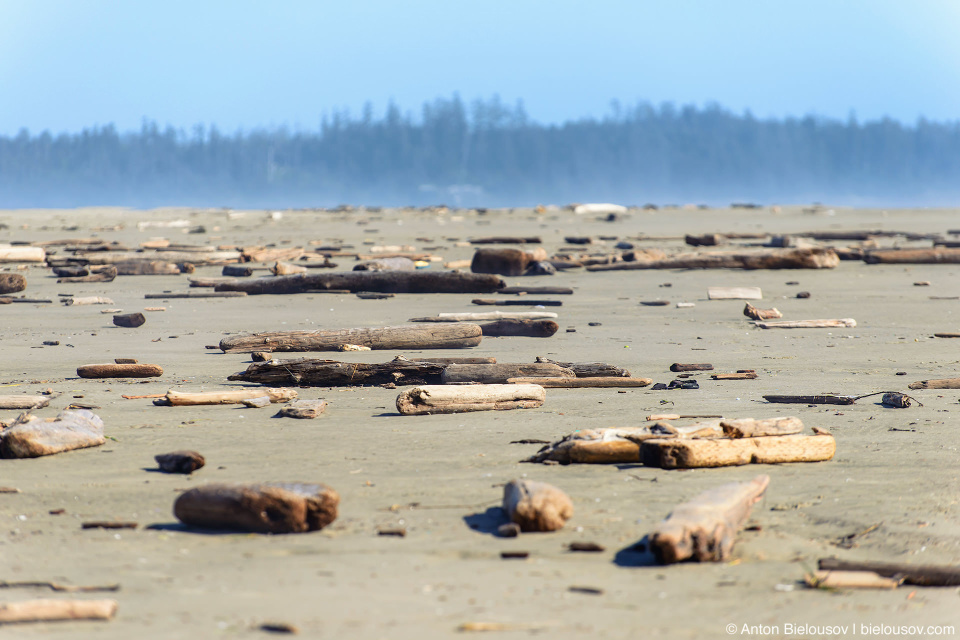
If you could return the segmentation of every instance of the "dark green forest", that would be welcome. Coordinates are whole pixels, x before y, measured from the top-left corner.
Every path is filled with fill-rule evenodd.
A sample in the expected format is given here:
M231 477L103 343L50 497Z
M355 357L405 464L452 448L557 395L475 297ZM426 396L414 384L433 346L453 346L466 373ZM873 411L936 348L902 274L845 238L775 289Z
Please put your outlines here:
M145 121L139 131L120 132L113 126L94 127L78 133L21 133L0 138L0 208L105 205L148 207L166 205L260 207L309 207L341 204L498 206L595 201L642 203L819 202L860 205L953 205L960 199L960 122L918 122L909 126L889 119L861 123L852 117L844 121L816 117L761 119L712 106L705 107L639 104L625 108L614 104L607 116L546 126L529 118L521 105L506 105L497 98L466 103L456 96L428 102L415 115L392 104L377 118L369 105L360 115L338 112L324 118L316 130L263 129L225 133L212 126L195 126L190 132Z

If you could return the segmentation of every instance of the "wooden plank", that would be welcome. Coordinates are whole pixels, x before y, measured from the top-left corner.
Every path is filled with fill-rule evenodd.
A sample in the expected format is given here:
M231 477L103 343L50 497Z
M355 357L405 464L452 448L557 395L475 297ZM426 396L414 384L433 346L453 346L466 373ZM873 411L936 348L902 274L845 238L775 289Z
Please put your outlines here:
M412 318L407 321L412 322L468 322L487 321L504 319L519 320L553 319L558 317L557 313L551 312L529 311L492 311L488 312L439 313L435 316L431 316Z

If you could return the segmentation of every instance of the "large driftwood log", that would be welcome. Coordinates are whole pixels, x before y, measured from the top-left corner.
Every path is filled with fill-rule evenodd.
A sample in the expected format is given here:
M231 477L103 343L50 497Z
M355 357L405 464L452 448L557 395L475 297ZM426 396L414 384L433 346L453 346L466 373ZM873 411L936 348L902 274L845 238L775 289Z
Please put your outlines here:
M658 524L649 537L651 549L661 563L668 564L682 561L691 558L698 561L723 561L730 558L737 533L749 517L753 505L761 499L770 481L769 475L761 475L748 482L726 484L704 492L692 500L676 507L665 520Z
M577 463L599 464L632 463L640 462L640 444L647 440L662 438L714 438L722 435L718 420L681 427L676 427L666 422L658 422L654 424L637 427L604 428L596 429L581 429L541 448L535 455L525 460L525 462L539 462L554 461L562 464Z
M557 313L553 312L527 311L490 311L488 312L460 312L440 313L435 316L428 316L412 318L407 321L412 322L469 322L498 320L502 319L523 320L551 319L559 317Z
M502 319L491 322L485 322L479 325L483 336L492 337L532 337L543 338L553 336L559 329L559 324L553 320L545 319L534 320L506 319Z
M605 265L595 265L586 267L588 271L631 270L642 269L770 269L810 269L833 268L839 264L839 257L832 249L818 248L799 248L797 249L775 249L760 251L739 253L725 252L711 252L680 254L676 256L659 260L624 262Z
M545 399L544 389L537 385L433 385L414 387L398 395L396 403L398 411L403 415L422 415L476 411L533 408L541 406Z
M453 364L445 367L440 377L443 384L467 383L498 384L506 384L509 378L574 378L575 374L572 370L564 368L554 364L542 363L499 363L497 364Z
M156 294L145 294L144 299L189 299L212 298L226 298L243 297L247 295L245 292L226 291L222 292L221 291L207 292L208 291L194 292L167 292Z
M529 480L513 480L504 486L502 506L510 521L518 525L523 532L546 532L560 530L573 514L573 504L569 497L560 489L550 484Z
M353 271L414 271L416 268L415 261L405 257L393 257L391 258L379 258L360 262L353 266Z
M506 382L512 384L538 384L546 388L633 388L649 386L654 381L648 378L616 377L605 377L544 378L524 377L509 377Z
M512 248L490 249L477 249L471 263L471 272L477 274L494 274L508 276L523 276L533 264L547 259L547 253L539 247L533 251L527 251Z
M67 277L62 277L57 280L58 283L81 283L112 282L118 276L118 271L115 266L109 265L94 272L83 276Z
M43 419L27 414L22 415L8 428L0 432L0 458L33 458L77 449L102 445L105 441L103 434L103 422L99 417L88 410L69 410L61 412L55 419Z
M818 561L818 568L822 570L861 571L870 571L882 576L902 579L904 584L923 586L960 586L960 567L954 566L922 565L915 565L907 563L897 563L866 561L845 560L834 558L823 558Z
M67 298L62 301L64 305L69 306L94 305L113 305L114 301L108 297L94 296L87 296L85 297L73 297Z
M26 278L22 274L12 273L0 273L0 294L8 294L22 291L26 288L27 284Z
M310 273L220 284L215 291L243 291L251 295L264 294L290 294L332 289L345 290L355 293L360 291L390 293L459 293L482 294L493 293L504 286L503 280L494 275L464 273L455 271L443 272L419 271L383 271L377 272L352 271L318 274Z
M22 246L0 245L0 262L12 262L16 263L39 262L43 262L46 258L46 252L42 247L36 246Z
M0 604L0 624L35 622L47 622L73 620L110 620L116 612L118 605L117 600L82 600L40 599L10 603Z
M473 245L486 244L542 244L542 239L538 236L494 236L492 237L486 237L470 239L469 243Z
M851 396L823 395L802 395L798 396L790 395L764 395L763 398L767 401L773 403L804 404L823 404L846 405L854 404L856 398Z
M253 382L263 384L329 387L393 384L401 385L422 384L441 384L441 374L447 364L436 362L415 362L397 356L393 361L373 364L353 363L307 358L259 362L251 364L245 371L229 376L227 380Z
M32 409L46 407L49 403L50 397L41 395L2 395L0 398L0 409Z
M255 388L251 389L242 389L214 392L182 392L170 389L159 404L173 406L215 405L230 404L239 404L244 401L264 397L268 397L271 403L282 403L296 398L298 394L296 390L284 388L275 389L271 388Z
M960 249L948 248L929 248L925 249L887 249L868 251L863 260L869 264L883 263L888 264L955 264L960 263Z
M585 377L589 378L602 377L630 377L630 372L623 368L610 364L599 362L563 362L554 360L540 356L538 356L535 362L555 364L573 370L577 377Z
M793 462L815 462L832 459L836 449L836 442L830 434L808 436L798 435L756 437L733 439L660 439L644 441L641 447L641 460L644 465L666 469L689 468L706 468L752 464L775 464Z
M475 305L484 306L562 306L562 301L535 299L527 299L525 296L514 299L474 299L470 302Z
M334 351L347 344L365 346L375 350L392 349L439 349L476 347L482 339L481 329L477 324L455 323L444 323L425 326L407 326L376 328L359 328L307 331L275 332L234 336L225 338L219 344L220 349L227 353L262 351L286 352L303 351Z
M77 375L82 378L132 378L157 377L163 375L163 370L161 366L152 364L126 364L106 363L104 364L95 364L83 365L77 368Z
M761 321L754 322L754 325L760 328L769 329L818 328L851 328L857 326L856 320L852 318L844 318L842 319L820 319L796 321L775 321L771 322Z
M202 528L238 530L259 533L298 533L322 529L336 519L339 500L338 492L325 485L293 482L272 482L251 485L235 484L210 484L188 490L179 497L174 504L174 515L184 524Z
M136 261L151 261L159 259L164 262L183 263L190 263L198 266L203 265L215 265L240 262L240 253L236 251L208 251L204 252L174 251L161 252L153 251L87 251L74 253L74 259L89 264L112 264Z
M445 365L452 364L496 364L496 357L417 357L408 359L413 362L425 362Z
M908 388L913 389L960 389L960 378L950 378L946 379L934 379L915 382L908 385Z

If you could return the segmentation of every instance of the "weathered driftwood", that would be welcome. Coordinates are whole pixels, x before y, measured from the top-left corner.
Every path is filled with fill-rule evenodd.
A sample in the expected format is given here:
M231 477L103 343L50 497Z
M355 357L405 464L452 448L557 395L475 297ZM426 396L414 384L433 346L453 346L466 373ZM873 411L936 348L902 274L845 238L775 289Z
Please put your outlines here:
M172 262L156 260L135 260L115 263L113 266L116 270L117 275L127 276L142 275L177 275L190 270Z
M479 325L483 336L492 337L552 337L559 329L559 324L553 320L545 319L536 320L526 319L502 319L492 322L486 322Z
M671 372L705 371L709 371L714 369L713 365L709 363L673 363L670 367Z
M72 297L64 299L63 303L67 306L96 305L113 305L114 301L108 297L94 296L89 296L85 297Z
M117 600L99 600L73 599L69 600L55 599L41 599L0 604L0 624L64 621L69 620L109 620L115 615L118 605Z
M510 521L518 525L523 532L546 532L560 530L573 514L573 504L569 497L560 489L550 484L529 480L513 480L504 486L502 506Z
M870 571L885 577L900 579L906 584L920 586L960 586L960 567L947 565L917 565L906 563L897 563L866 561L846 560L835 558L823 558L818 561L818 569L829 571Z
M286 417L298 419L315 419L324 413L328 404L325 400L308 400L304 399L295 401L281 408L275 417Z
M137 312L135 313L113 315L113 324L120 327L135 328L145 324L146 320L142 313Z
M873 571L843 571L821 570L805 574L804 581L811 588L833 589L852 588L895 589L901 584L902 580L893 578L883 577Z
M676 507L665 520L658 524L649 536L650 548L661 563L668 564L690 559L702 562L709 561L724 561L730 558L737 534L749 517L753 505L761 499L770 481L769 475L761 475L748 482L725 484L704 492L693 499Z
M496 293L509 295L518 294L522 295L527 294L565 295L573 295L573 289L564 287L544 286L508 286L501 289Z
M619 216L627 213L627 207L620 205L608 203L586 203L584 204L578 204L573 207L573 211L575 215L598 215L607 216L612 215Z
M854 404L856 398L851 396L823 395L802 395L798 396L790 395L764 395L763 398L767 401L773 403L804 404L820 404L849 405Z
M213 288L221 284L236 282L238 278L232 277L193 277L188 279L189 286L193 288Z
M654 382L650 378L616 377L609 376L606 377L545 378L525 377L509 377L506 382L512 384L538 384L546 388L635 388L648 386Z
M710 375L711 379L718 380L742 380L755 379L759 376L754 372L736 372L734 373L722 373Z
M542 244L542 239L538 236L495 236L493 237L487 237L470 239L469 243L473 245L486 244Z
M487 321L504 319L521 320L552 319L558 317L557 313L551 312L529 311L491 311L487 312L462 312L440 313L435 316L416 317L408 320L410 322L468 322Z
M196 451L188 450L180 450L168 453L155 455L155 460L161 470L168 473L189 474L201 468L205 465L205 460L203 456Z
M405 391L398 395L396 403L398 411L403 415L421 415L475 411L533 408L541 406L545 398L544 388L538 385L437 385L419 386Z
M263 408L269 406L271 403L269 396L259 396L261 397L245 399L241 400L241 404L249 408Z
M795 249L771 249L759 251L739 253L727 252L708 252L683 254L659 260L641 260L603 265L588 266L587 271L631 270L640 269L769 269L810 269L833 268L839 264L839 258L833 250L824 248L799 248Z
M554 461L562 464L577 463L599 464L636 463L640 461L640 444L647 440L659 438L687 438L718 437L722 435L718 421L680 427L663 422L637 427L604 428L596 429L581 429L541 448L535 455L525 460L525 462L537 462Z
M239 277L249 277L253 275L253 268L247 265L223 265L221 273L222 276L234 278Z
M213 265L240 262L240 252L232 251L209 251L205 252L171 251L164 252L152 251L87 251L74 253L74 259L83 261L89 264L112 264L136 261L151 261L159 259L164 262L181 263L190 263L196 265Z
M494 306L562 306L562 301L531 299L525 297L521 297L516 299L475 299L470 302L475 305Z
M50 397L41 395L0 395L0 409L32 409L46 407L49 403Z
M960 333L934 333L934 337L941 338L960 338Z
M276 261L274 265L268 270L275 276L282 276L298 274L302 274L307 272L307 267L296 265L280 261Z
M22 246L0 245L0 262L12 262L16 263L39 262L43 262L46 258L46 252L42 247L36 246Z
M412 271L416 269L415 261L405 257L393 257L391 258L379 258L360 262L353 267L353 271Z
M789 435L802 432L803 424L801 420L795 417L775 417L777 418L763 419L759 420L750 418L721 420L720 426L725 436L729 438L740 438Z
M224 298L243 297L247 295L246 293L233 291L217 291L211 292L204 291L200 292L167 292L156 294L145 294L144 299L189 299L212 298Z
M355 271L317 274L311 273L234 282L217 285L216 291L243 291L251 295L305 293L332 289L341 290L390 293L459 293L482 294L493 293L504 286L503 280L495 275L466 273L454 271L419 271L389 271L373 272Z
M960 378L950 378L946 379L933 379L920 381L909 384L907 388L914 389L960 389Z
M791 462L815 462L832 459L837 445L833 437L827 434L810 436L798 435L755 437L735 439L660 439L644 441L641 447L641 459L644 465L666 469L687 468L704 468L752 464L775 464Z
M278 248L257 246L241 247L241 262L274 262L295 260L302 256L305 252L303 248L297 247Z
M960 263L960 249L952 248L928 248L924 249L885 249L868 251L863 260L870 265L879 263L890 264L955 264Z
M477 274L494 274L508 276L523 276L536 263L547 259L547 253L539 247L533 251L527 251L512 248L496 249L477 249L472 259L471 266L471 272Z
M64 410L54 419L44 419L24 413L8 428L0 431L0 458L33 458L77 449L102 445L105 441L103 434L103 422L99 417L88 410Z
M443 384L467 383L498 384L506 384L509 378L529 377L544 378L574 378L575 374L572 370L561 367L555 364L543 363L499 363L497 364L452 364L445 367L440 377Z
M334 351L346 343L370 347L375 350L392 349L430 349L465 348L477 346L482 338L481 329L477 324L457 323L443 323L429 326L407 326L376 328L359 328L304 331L274 332L233 336L225 338L219 344L220 349L227 353L261 351L287 352L300 351Z
M441 384L441 374L447 364L435 362L415 362L398 356L391 362L367 364L308 358L255 362L242 372L229 376L228 380L274 385L318 386L322 387L394 384L400 385L423 384Z
M911 405L911 398L903 394L896 392L887 392L882 395L881 404L885 406L896 408L909 408Z
M687 234L684 239L686 244L692 246L717 246L725 243L727 239L725 235L714 233L697 235Z
M186 525L204 528L238 530L259 533L298 533L322 529L336 519L339 500L339 494L327 485L295 482L272 482L249 485L237 484L210 484L188 490L179 497L174 504L174 515Z
M762 290L758 287L708 287L708 299L713 300L734 299L739 300L762 299Z
M262 397L268 397L273 403L282 403L296 398L298 394L296 390L285 388L254 388L250 389L240 389L216 392L182 392L170 389L158 404L162 405L179 406L239 404L244 400Z
M0 273L0 294L7 294L22 291L26 288L27 284L26 278L22 274L12 273Z
M89 270L84 266L69 266L55 267L52 269L54 274L59 277L76 277L89 275Z
M717 414L651 414L645 417L647 421L661 421L681 419L694 419L717 418L721 418L724 416Z
M796 321L777 321L773 322L757 321L753 324L759 328L768 329L819 328L851 328L857 326L856 320L852 318L844 318L840 319L820 319Z
M540 356L538 356L535 361L539 363L546 363L555 364L573 370L577 377L630 377L630 372L623 368L610 364L599 362L563 362L554 360Z
M77 375L82 378L132 378L157 377L163 375L163 370L161 366L152 364L126 364L106 363L104 364L95 364L83 365L77 368Z
M777 308L765 309L760 309L748 303L746 303L743 313L746 317L756 320L765 320L781 318L782 314Z
M491 357L417 357L408 359L413 362L427 362L445 365L452 364L496 364L496 357Z

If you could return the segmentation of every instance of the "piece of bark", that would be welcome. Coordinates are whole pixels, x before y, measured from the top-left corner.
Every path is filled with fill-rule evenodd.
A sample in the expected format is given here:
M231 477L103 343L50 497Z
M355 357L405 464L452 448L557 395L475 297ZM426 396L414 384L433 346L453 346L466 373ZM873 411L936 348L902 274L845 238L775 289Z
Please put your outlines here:
M126 364L106 363L104 364L95 364L83 365L77 368L77 375L82 378L133 378L156 377L163 375L163 370L161 366L153 364Z
M796 249L770 249L761 251L740 253L726 252L707 252L680 254L669 258L616 263L607 265L587 266L587 271L631 270L640 269L810 269L835 268L839 263L839 257L832 249L822 248L798 248Z
M77 449L102 445L105 441L103 434L103 421L89 410L64 410L56 418L44 419L24 413L9 427L0 432L0 458L33 458Z
M738 439L660 439L644 441L641 447L641 459L644 465L666 469L689 468L706 468L752 464L775 464L793 462L816 462L832 459L837 445L831 435L787 435L744 438Z
M205 459L202 455L195 451L189 450L180 450L168 453L155 455L155 460L161 470L168 473L189 474L201 468L205 465Z
M650 378L616 377L607 377L589 377L555 378L515 377L508 378L506 382L510 384L538 384L546 388L635 388L648 386L654 382Z
M849 405L854 404L856 398L849 396L823 395L803 395L799 396L789 395L764 395L763 398L767 401L773 403L806 404L820 404Z
M394 384L399 385L426 384L441 384L441 374L447 364L436 362L417 362L398 357L392 361L383 363L349 363L330 360L305 358L282 360L270 360L249 365L245 371L229 376L227 380L236 381L254 382L262 384L329 387Z
M146 320L142 313L137 312L128 314L116 315L113 316L113 324L120 327L135 328L145 324Z
M27 284L26 278L22 274L14 273L0 273L0 294L8 294L22 291L26 288Z
M403 392L397 397L396 406L401 415L423 415L474 411L519 409L540 407L543 403L545 398L544 388L538 385L456 385L418 386Z
M765 320L782 318L782 313L775 308L767 309L760 309L748 303L746 303L743 313L746 317L756 320Z
M708 299L713 300L719 300L732 299L739 300L762 299L762 290L758 287L708 287Z
M145 294L144 299L189 299L212 298L233 298L246 296L246 293L235 291L216 291L212 292L204 291L199 292L167 292L156 294Z
M471 322L497 320L503 319L522 320L552 319L558 317L558 313L535 311L491 311L483 312L440 313L435 316L427 316L408 319L409 322Z
M42 247L36 246L20 246L0 245L0 262L19 262L23 263L32 262L43 262L46 258L46 252Z
M243 400L268 396L272 402L277 403L287 402L297 397L298 393L295 389L281 388L249 388L215 392L182 392L170 389L163 398L164 402L159 404L165 404L171 406L217 405L230 404L240 404Z
M742 380L755 379L759 376L754 372L737 372L735 373L722 373L710 375L711 379L718 380Z
M513 480L504 486L502 507L511 521L519 526L522 532L546 532L560 530L573 514L573 504L569 497L560 489L550 484L531 480Z
M543 286L508 286L500 289L497 293L510 295L517 294L536 294L559 295L573 295L573 289L565 287Z
M670 372L706 371L713 370L714 365L707 363L673 363L670 367Z
M732 483L722 485L704 492L692 500L676 507L665 520L658 524L649 537L650 548L660 563L669 564L691 559L702 562L711 561L718 562L730 559L737 533L749 517L753 505L761 499L770 481L769 475L761 475L748 482Z
M211 484L191 489L182 494L174 503L174 515L186 525L211 529L224 529L246 531L258 533L297 533L320 530L336 519L339 500L339 494L327 485L295 482L271 482L256 484Z
M283 407L274 417L286 417L300 419L315 419L325 412L328 403L324 400L308 400L304 399L295 401Z
M472 259L471 266L471 272L477 274L494 274L508 276L523 276L533 264L547 259L546 252L541 249L531 251L509 248L503 249L477 249Z
M928 248L924 249L885 249L868 251L863 260L868 264L875 264L879 263L890 264L955 264L960 263L960 249L950 248Z
M334 351L344 344L355 344L369 347L374 350L439 349L464 348L477 346L482 338L480 325L465 323L443 323L429 326L407 326L376 328L362 328L277 332L241 335L224 338L220 343L220 349L227 353L262 351L284 352L305 351Z
M113 305L114 301L110 298L98 296L89 296L85 297L75 297L67 298L62 302L67 306L96 305L104 304L105 305Z
M729 438L741 438L790 435L800 433L804 427L801 420L795 417L776 417L778 418L763 419L759 420L750 418L725 420L720 421L720 426L725 436Z
M543 338L553 336L559 329L559 324L553 320L545 319L535 320L501 319L493 322L486 322L479 325L483 336L492 337L530 337Z
M573 370L577 377L586 377L590 378L601 377L631 377L630 371L615 365L599 362L565 362L557 361L539 356L534 360L538 363L546 363L555 364Z
M951 565L917 565L906 563L899 563L847 560L843 560L835 558L823 558L818 561L818 569L829 571L870 571L882 576L898 579L902 579L904 584L920 586L960 586L960 567Z
M109 620L115 615L118 605L117 600L61 600L41 599L11 603L0 604L0 624L61 621L70 620Z
M852 318L845 318L841 319L820 319L796 321L783 321L773 322L757 321L753 324L759 328L768 329L819 328L851 328L857 326L856 320Z
M311 273L226 283L217 286L216 291L242 291L252 295L306 293L325 290L347 290L353 293L362 291L388 293L459 293L482 294L494 293L505 285L503 280L495 275L466 273L454 271L442 272L432 272L428 270L408 271L357 272L353 271L317 274Z
M471 301L471 304L485 306L563 306L561 301L530 299L525 297L521 297L516 299L475 299Z
M253 274L253 268L246 265L223 265L221 273L222 276L234 278L239 277L251 277Z
M41 395L0 395L0 409L33 409L45 407L49 404L50 397Z
M506 384L509 378L575 378L575 374L572 370L564 368L554 364L544 363L499 363L497 364L452 364L445 367L441 375L441 384L471 383L494 384Z
M902 581L898 579L883 577L873 571L836 571L821 570L805 574L804 581L810 588L837 589L845 588L892 589L898 588Z
M908 385L908 388L913 389L960 389L960 378L950 378L946 379L934 379L915 382Z

